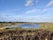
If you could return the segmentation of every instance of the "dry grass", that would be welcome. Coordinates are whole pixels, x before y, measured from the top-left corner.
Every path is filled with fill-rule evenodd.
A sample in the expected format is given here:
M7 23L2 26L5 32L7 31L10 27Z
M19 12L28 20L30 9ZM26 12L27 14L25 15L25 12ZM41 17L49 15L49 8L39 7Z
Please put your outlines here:
M40 24L40 28L37 29L44 29L49 30L53 30L53 23L37 23ZM16 24L22 24L20 23L0 23L0 29L2 27L9 26L9 27ZM37 28L32 29L34 28L29 28L26 30L35 30ZM21 28L16 28L19 29Z

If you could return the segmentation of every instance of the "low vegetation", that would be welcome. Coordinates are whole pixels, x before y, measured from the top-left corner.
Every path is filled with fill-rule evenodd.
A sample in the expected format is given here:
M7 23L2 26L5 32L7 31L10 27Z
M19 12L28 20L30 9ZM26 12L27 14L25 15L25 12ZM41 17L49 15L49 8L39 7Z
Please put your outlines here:
M0 31L12 30L35 30L40 29L49 30L53 30L53 23L37 23L41 25L40 26L39 28L23 28L19 27L15 28L16 27L12 28L5 28L5 26L9 26L9 27L16 24L22 24L20 23L16 23L18 22L14 23L13 23L9 22L11 23L0 23ZM32 23L31 22L31 24L32 24Z

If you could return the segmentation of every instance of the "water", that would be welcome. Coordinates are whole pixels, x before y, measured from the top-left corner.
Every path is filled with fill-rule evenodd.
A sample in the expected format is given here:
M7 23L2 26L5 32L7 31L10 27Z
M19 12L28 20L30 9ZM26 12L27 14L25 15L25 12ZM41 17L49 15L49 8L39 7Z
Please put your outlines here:
M23 28L39 28L41 26L38 24L21 24L20 26Z
M9 27L10 26L5 26L8 28L20 27L23 28L39 28L40 26L40 24L18 24L14 25Z

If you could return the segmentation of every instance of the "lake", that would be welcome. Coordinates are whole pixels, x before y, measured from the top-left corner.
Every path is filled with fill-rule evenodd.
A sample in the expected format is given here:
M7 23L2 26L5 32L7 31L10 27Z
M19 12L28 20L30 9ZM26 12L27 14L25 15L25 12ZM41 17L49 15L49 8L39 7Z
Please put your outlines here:
M39 28L40 26L40 24L15 24L17 25L7 26L5 27L8 28L12 28L16 27L27 28Z

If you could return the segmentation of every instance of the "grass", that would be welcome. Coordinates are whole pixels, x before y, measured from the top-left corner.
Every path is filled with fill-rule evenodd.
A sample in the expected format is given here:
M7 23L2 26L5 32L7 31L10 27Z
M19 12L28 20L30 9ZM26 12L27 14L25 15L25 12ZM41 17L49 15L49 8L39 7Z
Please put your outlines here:
M6 29L0 30L0 31L4 31L15 30L37 30L41 29L45 30L49 30L53 31L53 23L37 23L40 24L40 28L20 28L22 27L14 28ZM9 27L16 24L22 24L20 23L0 23L0 27L2 27L9 26Z

